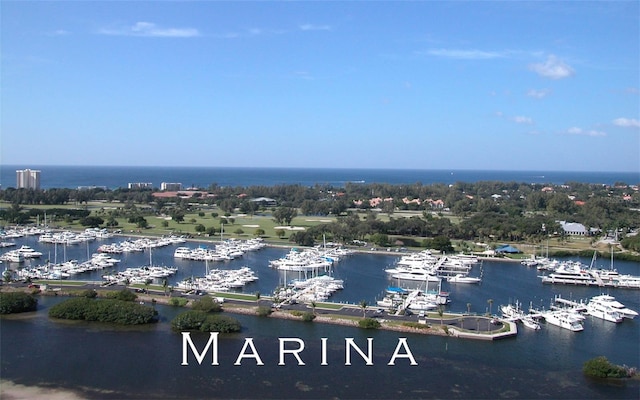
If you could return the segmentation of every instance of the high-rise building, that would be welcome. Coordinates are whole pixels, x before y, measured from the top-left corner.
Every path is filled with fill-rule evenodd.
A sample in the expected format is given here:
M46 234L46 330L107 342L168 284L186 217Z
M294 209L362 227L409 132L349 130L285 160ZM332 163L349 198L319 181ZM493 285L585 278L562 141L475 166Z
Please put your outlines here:
M37 170L26 169L24 170L16 170L17 181L16 186L17 188L36 189L36 190L40 189L40 175L41 171Z
M182 190L182 184L180 183L174 183L162 182L161 185L160 190L165 191L178 191Z

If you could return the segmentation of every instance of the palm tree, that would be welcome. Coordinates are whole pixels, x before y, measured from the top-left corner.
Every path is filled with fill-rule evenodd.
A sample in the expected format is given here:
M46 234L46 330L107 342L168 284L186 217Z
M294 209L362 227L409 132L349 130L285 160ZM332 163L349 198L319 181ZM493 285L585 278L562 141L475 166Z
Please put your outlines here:
M438 306L438 308L437 312L440 318L441 324L442 326L443 324L443 317L444 311L442 306Z
M365 300L361 300L359 304L359 305L363 311L363 318L366 318L366 309L368 305L368 302Z
M168 282L166 278L164 279L163 280L163 284L162 282L163 286L164 294L166 297L167 293Z
M149 286L152 282L152 280L148 278L147 280L146 278L144 285L145 283L145 292L148 293L148 288Z
M310 305L311 305L313 315L315 315L316 303L315 301L311 301Z
M467 314L469 314L470 316L471 303L467 303Z
M487 301L489 305L489 315L491 315L491 311L493 302L493 299L488 299Z

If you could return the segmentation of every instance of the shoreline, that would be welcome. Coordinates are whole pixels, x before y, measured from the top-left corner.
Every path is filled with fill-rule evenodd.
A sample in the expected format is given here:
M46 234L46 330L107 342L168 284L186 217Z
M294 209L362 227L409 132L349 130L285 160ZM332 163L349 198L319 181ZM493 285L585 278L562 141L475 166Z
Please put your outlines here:
M375 329L424 335L452 337L479 340L494 340L517 336L518 331L517 324L498 318L502 326L498 329L491 329L495 316L449 313L443 314L444 318L427 313L424 319L418 321L401 319L395 319L389 314L390 319L383 316L367 317L378 321L381 325ZM272 308L272 297L264 296L259 299L247 300L225 298L222 304L222 312L232 314L238 314L250 316L257 318L274 318L283 319L305 323L319 323L352 327L361 329L358 324L364 317L347 315L343 316L339 313L348 309L361 313L361 308L350 304L340 304L341 308L333 309L317 307L313 321L303 321L302 317L293 313L298 309L286 310ZM197 298L176 297L158 293L137 294L136 301L142 304L159 304L165 306L189 309ZM0 292L23 291L36 296L77 297L70 292L64 292L61 288L53 289L48 288L44 291L38 289L35 294L29 287L14 287L1 285ZM482 320L487 330L471 330L462 328L465 319L472 319L477 323ZM184 305L178 306L171 304L171 299L180 298L188 300ZM269 307L271 311L267 316L261 316L258 312L260 307ZM208 295L213 298L224 297L224 293L214 293ZM269 306L261 305L260 302L269 302ZM460 328L455 324L462 322ZM410 323L421 327L406 325ZM367 311L371 312L372 308L367 307ZM306 309L311 307L305 304Z
M7 400L80 400L88 398L73 390L65 388L53 388L35 385L31 386L16 383L10 380L0 379L0 398Z

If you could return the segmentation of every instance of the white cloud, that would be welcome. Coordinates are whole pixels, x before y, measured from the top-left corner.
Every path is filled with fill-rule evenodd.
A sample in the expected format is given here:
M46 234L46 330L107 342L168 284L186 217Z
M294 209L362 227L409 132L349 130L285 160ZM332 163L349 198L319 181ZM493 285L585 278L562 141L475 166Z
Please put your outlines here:
M201 36L198 30L194 28L162 28L153 23L147 22L138 22L129 27L110 28L102 29L99 33L107 35L131 36L148 37L186 38Z
M305 24L301 24L300 26L299 24L299 29L305 31L331 31L332 27L329 25L323 25Z
M614 120L613 119L613 124L617 126L622 127L640 128L640 121L637 120L632 118L618 118Z
M541 76L552 79L561 79L573 76L575 72L572 67L567 64L563 61L559 59L554 55L549 55L546 61L541 63L530 64L529 68Z
M522 116L516 116L512 118L513 121L519 124L524 124L531 125L534 123L532 119L533 118Z
M606 132L599 131L593 130L583 130L582 128L576 127L570 127L566 132L567 134L572 135L577 135L595 137L602 137L607 136Z
M538 90L534 89L530 89L527 93L527 96L539 99L541 99L547 96L551 93L551 89L544 89Z
M500 52L486 51L471 49L473 50L447 49L431 49L427 51L428 55L440 57L458 59L481 60L500 58L505 57L505 54Z

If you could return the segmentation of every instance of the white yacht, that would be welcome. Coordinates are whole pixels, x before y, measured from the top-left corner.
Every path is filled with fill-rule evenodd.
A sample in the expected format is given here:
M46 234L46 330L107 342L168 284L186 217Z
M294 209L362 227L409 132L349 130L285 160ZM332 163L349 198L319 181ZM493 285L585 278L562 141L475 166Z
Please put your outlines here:
M593 285L599 285L598 280L588 270L578 263L568 262L564 262L553 272L545 276L541 276L542 283L549 283L553 284L558 283L567 284L584 285L588 286Z
M421 268L407 268L405 269L401 268L397 268L395 272L391 273L391 277L395 279L412 280L416 281L429 282L440 282L440 278L439 278L433 274L429 270Z
M16 250L12 250L5 253L0 256L0 260L9 262L14 263L21 263L25 260L24 255Z
M537 330L541 329L540 328L540 324L530 315L523 315L521 319L522 322L524 326L530 329Z
M564 311L548 311L540 314L544 318L546 322L574 332L576 332L584 330L582 323L568 312Z
M174 252L174 258L186 259L190 259L191 257L191 249L187 247L177 247L175 251Z
M481 278L477 277L470 277L463 274L458 274L454 276L452 276L447 278L447 282L454 283L465 283L476 284L481 282Z
M524 312L522 311L520 303L516 300L515 304L501 305L500 308L504 319L508 321L516 321L522 319L524 316Z
M25 259L36 258L42 257L42 253L37 251L30 247L25 245L23 245L18 249L16 251L22 254Z
M616 323L619 323L623 321L623 317L619 313L615 311L610 307L599 302L595 301L590 301L587 305L587 313L592 316L608 321Z
M633 319L638 316L638 312L631 309L627 307L623 304L616 300L616 298L610 295L606 294L600 294L602 295L592 297L590 301L595 301L600 302L607 305L612 308L619 313L625 318Z
M590 299L589 304L594 303L603 305L611 308L622 316L622 317L632 319L638 316L638 312L628 308L623 304L616 300L615 297L607 294L603 294L601 295L595 296Z

